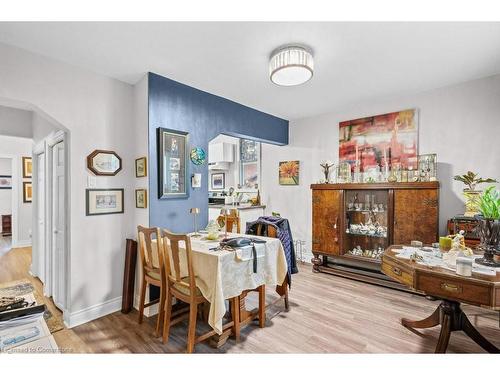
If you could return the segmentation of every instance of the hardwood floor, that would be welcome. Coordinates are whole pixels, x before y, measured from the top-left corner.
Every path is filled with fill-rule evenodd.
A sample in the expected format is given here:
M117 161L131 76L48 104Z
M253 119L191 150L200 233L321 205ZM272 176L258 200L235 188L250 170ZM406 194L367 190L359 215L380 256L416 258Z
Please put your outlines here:
M31 257L31 247L12 249L0 255L0 283L2 283L25 278L31 281L33 285L42 297L43 295L43 285L39 279L30 275ZM64 348L69 348L71 352L84 353L89 353L93 350L88 346L70 329L64 329L53 334L54 338L59 345ZM54 304L51 298L45 298L45 303L53 315L61 317L62 313Z
M11 236L4 236L0 235L0 256L1 256L5 254L9 251L11 250L11 246L12 242Z
M429 301L423 297L325 274L312 274L310 265L299 265L300 273L294 276L290 293L291 311L282 312L267 322L266 328L260 330L256 323L243 329L241 342L237 343L231 339L221 349L214 349L203 343L197 345L194 351L200 353L433 353L439 332L438 328L423 330L418 335L400 325L400 318L420 319L430 315L438 305L439 301ZM59 346L73 352L119 353L173 353L184 352L186 347L187 326L184 322L172 328L169 344L163 345L160 338L154 338L155 317L147 318L141 326L137 324L137 311L125 315L117 312L74 328L57 332L54 336ZM500 346L500 330L497 312L464 305L465 311L475 326L495 345ZM10 277L27 277L20 268L27 272L30 262L30 248L13 250L0 259L0 281ZM451 336L448 353L482 353L482 349L460 332L454 332ZM20 259L5 261L6 256ZM206 327L199 323L201 332ZM10 270L11 266L19 269Z

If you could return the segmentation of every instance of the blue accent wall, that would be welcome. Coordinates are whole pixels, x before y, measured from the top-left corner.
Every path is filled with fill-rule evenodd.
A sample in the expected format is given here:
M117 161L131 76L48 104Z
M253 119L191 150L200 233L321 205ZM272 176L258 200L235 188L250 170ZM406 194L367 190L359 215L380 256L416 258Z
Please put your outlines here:
M196 166L188 159L188 183L189 197L182 199L172 199L162 200L158 199L157 128L160 127L189 132L189 150L194 147L201 147L208 152L208 142L220 134L250 139L278 145L288 145L288 121L256 110L221 97L188 86L153 73L148 73L149 118L149 153L150 225L166 228L175 232L189 232L193 230L193 219L189 212L189 208L196 207L201 209L198 222L199 227L206 226L208 219L208 165ZM202 173L202 187L193 189L191 185L190 176L194 173Z

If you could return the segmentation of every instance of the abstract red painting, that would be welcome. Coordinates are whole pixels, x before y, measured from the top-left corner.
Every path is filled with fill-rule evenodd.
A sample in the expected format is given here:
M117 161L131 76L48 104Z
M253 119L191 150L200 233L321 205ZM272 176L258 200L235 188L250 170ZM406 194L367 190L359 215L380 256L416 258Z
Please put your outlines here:
M389 167L394 167L399 164L402 169L417 169L418 141L418 121L416 109L402 111L347 121L339 122L339 161L349 161L353 169L357 160L359 161L361 173L368 167L377 166L384 167L386 160Z

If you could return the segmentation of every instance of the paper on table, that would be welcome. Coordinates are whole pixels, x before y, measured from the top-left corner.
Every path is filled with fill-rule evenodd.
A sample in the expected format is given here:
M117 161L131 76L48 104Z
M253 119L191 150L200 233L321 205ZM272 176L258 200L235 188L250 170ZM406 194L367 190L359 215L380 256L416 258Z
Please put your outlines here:
M40 315L34 319L32 319L28 322L0 330L0 351L4 351L10 348L18 346L41 338L46 336L50 336L50 332L42 317Z

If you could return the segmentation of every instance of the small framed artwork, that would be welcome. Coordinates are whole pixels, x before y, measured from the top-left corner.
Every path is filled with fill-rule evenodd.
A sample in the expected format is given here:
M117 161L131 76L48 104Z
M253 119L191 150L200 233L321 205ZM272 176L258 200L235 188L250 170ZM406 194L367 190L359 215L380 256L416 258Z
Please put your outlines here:
M114 214L124 213L124 189L121 189L86 189L86 216Z
M23 181L23 202L26 203L31 203L32 201L32 182L28 181L30 182L25 181L24 183Z
M12 176L8 175L0 175L0 189L12 189Z
M189 156L187 148L188 146L188 133L180 131L162 128L158 128L157 132L158 146L158 199L186 198L189 192L188 187L189 180L188 179L187 162Z
M114 151L100 150L96 150L87 156L87 165L88 169L92 171L95 175L108 176L115 176L122 168L122 161L120 157Z
M201 173L194 173L191 178L191 182L192 188L199 188L201 187L201 183L202 175Z
M147 175L147 159L146 157L142 157L135 160L135 171L136 177L146 177Z
M225 188L225 174L223 173L215 173L211 175L211 188L214 190L220 190Z
M23 168L22 170L23 174L23 178L32 178L32 158L30 157L22 157L22 162Z
M136 209L137 208L147 208L147 190L145 189L136 189L135 192Z
M279 185L299 185L299 171L300 161L283 161L279 163Z

